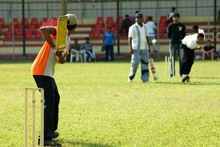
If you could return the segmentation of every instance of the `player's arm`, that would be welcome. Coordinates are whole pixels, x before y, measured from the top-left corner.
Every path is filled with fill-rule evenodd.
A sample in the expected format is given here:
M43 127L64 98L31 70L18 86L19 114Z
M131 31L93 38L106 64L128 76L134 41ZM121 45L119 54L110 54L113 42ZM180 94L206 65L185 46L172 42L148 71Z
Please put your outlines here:
M52 27L42 27L41 26L40 31L42 34L45 40L46 41L47 41L49 45L53 48L55 48L55 45L50 35L52 35L56 36L56 29Z
M171 34L172 36L171 32L172 34L171 29L171 25L169 25L167 30L168 34L168 38L171 39Z
M56 36L56 29L53 27L48 27L50 26L46 27L42 27L40 28L40 32L41 32L46 42L47 40L48 43L54 51L55 55L60 56L61 56L61 53L56 51L56 47L50 35Z
M146 38L146 39L148 47L148 51L151 52L149 39L147 35Z
M183 25L182 36L181 41L186 35L186 29L185 25Z
M132 47L132 37L128 37L128 42L130 50L130 52L132 55L134 51Z

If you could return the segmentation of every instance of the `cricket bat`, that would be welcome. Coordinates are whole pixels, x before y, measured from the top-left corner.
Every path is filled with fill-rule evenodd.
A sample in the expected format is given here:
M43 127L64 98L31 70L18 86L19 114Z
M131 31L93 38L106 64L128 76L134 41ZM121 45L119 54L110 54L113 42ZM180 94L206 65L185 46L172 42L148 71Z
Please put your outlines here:
M150 58L149 61L151 68L151 72L152 70L153 77L155 81L159 79L158 78L154 64L154 62L153 58Z
M68 17L66 16L62 16L58 18L57 30L56 41L56 47L57 51L58 51L62 52L66 47L66 43L67 27L67 23Z

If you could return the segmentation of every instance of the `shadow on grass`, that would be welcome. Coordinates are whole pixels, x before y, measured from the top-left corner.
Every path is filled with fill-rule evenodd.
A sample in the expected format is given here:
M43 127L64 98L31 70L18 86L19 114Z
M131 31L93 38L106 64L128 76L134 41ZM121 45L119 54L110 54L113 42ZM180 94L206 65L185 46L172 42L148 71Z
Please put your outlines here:
M195 79L220 79L220 77L192 77Z
M66 143L72 146L76 146L91 147L114 147L111 145L107 145L96 143L89 143L85 142L81 141L83 142L77 141L65 141L67 142L63 142L61 143Z
M179 82L168 82L170 81L165 82L157 81L159 82L155 82L155 84L164 84L177 85L220 85L220 83L214 83L200 82L189 82L191 83L183 82L185 83Z

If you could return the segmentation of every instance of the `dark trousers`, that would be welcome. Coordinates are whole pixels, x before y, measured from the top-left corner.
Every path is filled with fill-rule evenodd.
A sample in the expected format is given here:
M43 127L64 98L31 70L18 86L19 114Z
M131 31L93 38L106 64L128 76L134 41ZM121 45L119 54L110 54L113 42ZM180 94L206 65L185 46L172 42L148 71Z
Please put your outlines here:
M190 73L192 65L193 65L194 61L194 50L193 50L189 48L185 45L183 43L182 48L184 49L184 53L182 62L181 69L180 69L182 74L188 75Z
M107 61L114 61L114 51L113 51L113 45L107 45L105 46L105 50L106 50L106 59ZM110 59L109 59L109 56L110 56ZM110 55L109 54L110 54Z
M93 54L93 50L92 49L88 49L87 51L86 49L86 53L88 56L88 62L91 62L92 59L94 61L95 60L95 56Z
M46 76L41 76L35 75L33 76L38 87L39 88L43 88L44 90L44 140L51 140L53 136L54 131L57 129L58 124L58 120L59 104L60 98L56 84L54 79L50 77Z

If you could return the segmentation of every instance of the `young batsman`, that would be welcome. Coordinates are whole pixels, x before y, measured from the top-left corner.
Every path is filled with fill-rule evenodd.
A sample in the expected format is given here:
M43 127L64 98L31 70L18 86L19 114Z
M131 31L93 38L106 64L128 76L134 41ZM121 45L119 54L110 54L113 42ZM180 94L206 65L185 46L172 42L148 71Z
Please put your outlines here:
M32 66L32 74L38 87L39 88L43 88L44 90L44 146L62 146L61 144L51 139L58 137L59 133L54 131L56 131L58 126L58 113L60 96L57 88L56 83L53 77L55 68L56 60L61 64L65 63L65 59L68 52L68 48L70 43L70 35L73 34L76 28L77 24L77 19L76 15L72 14L65 14L68 18L67 24L66 47L63 52L60 52L56 50L56 45L55 47L56 41L57 27L48 26L46 27L41 27L40 30L45 40L45 42L43 46L37 56ZM39 145L39 141L38 139L38 143Z
M182 76L182 82L186 82L185 81L189 82L190 80L189 74L192 66L194 62L194 50L198 49L200 50L203 48L199 45L201 45L204 39L204 34L202 33L197 33L199 34L190 35L185 37L182 41L182 47L184 50L184 54L180 70L181 70Z
M128 82L132 82L133 78L134 79L139 63L141 63L141 79L144 83L148 83L149 81L149 77L148 56L148 49L150 52L150 48L148 36L148 31L147 26L143 24L143 16L140 12L135 15L136 19L136 23L132 25L129 29L128 41L130 49L130 53L132 54L131 61L131 70L128 78Z

